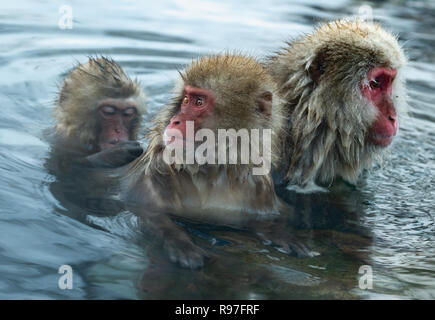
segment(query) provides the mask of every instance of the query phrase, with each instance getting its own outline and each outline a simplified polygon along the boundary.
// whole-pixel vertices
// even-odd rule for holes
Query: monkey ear
[[[322,51],[318,53],[314,60],[312,62],[308,69],[310,76],[315,83],[318,84],[320,80],[320,77],[325,73],[326,69],[326,64],[325,57]]]
[[[265,115],[266,117],[270,117],[271,114],[273,97],[272,93],[270,91],[266,91],[257,96],[256,101],[257,104],[261,113]]]

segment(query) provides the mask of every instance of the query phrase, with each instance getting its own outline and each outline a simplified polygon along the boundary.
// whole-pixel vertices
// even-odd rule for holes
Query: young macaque
[[[404,54],[396,38],[376,24],[342,20],[321,25],[316,31],[291,43],[279,53],[268,60],[267,68],[278,84],[280,92],[286,101],[286,113],[288,117],[287,138],[283,140],[282,165],[286,182],[303,188],[318,183],[324,185],[331,184],[338,176],[351,183],[355,183],[363,169],[371,167],[373,161],[381,156],[396,136],[399,125],[399,117],[406,105],[406,97],[402,69],[406,62]]]
[[[142,153],[142,149],[136,139],[141,122],[141,118],[145,111],[145,96],[137,81],[131,80],[117,63],[110,59],[102,57],[97,59],[92,58],[85,64],[80,64],[71,71],[64,81],[55,107],[56,125],[56,147],[62,149],[62,153],[71,157],[69,160],[93,167],[119,167],[132,161]]]
[[[284,125],[282,102],[277,93],[276,85],[263,67],[253,59],[237,55],[219,55],[211,57],[205,57],[196,61],[180,74],[180,79],[175,88],[175,101],[161,111],[155,120],[155,127],[150,130],[150,143],[145,153],[129,166],[122,183],[126,208],[137,214],[146,234],[161,241],[171,260],[185,267],[194,268],[202,266],[206,255],[179,226],[172,221],[173,217],[193,222],[215,224],[248,229],[281,247],[284,251],[302,256],[311,254],[305,247],[294,240],[286,223],[291,210],[282,204],[275,194],[273,182],[267,169],[263,171],[254,171],[265,165],[268,151],[273,163],[277,147],[276,143]],[[242,142],[236,150],[237,161],[229,162],[234,153],[230,152],[231,144],[223,147],[218,137],[224,129],[251,132],[251,145],[258,141],[260,147],[251,149],[251,156],[258,149],[263,161],[241,163],[241,159],[245,154]],[[212,141],[212,149],[207,149],[206,161],[198,161],[197,154],[205,137],[207,142]],[[177,152],[177,148],[183,152],[183,156],[172,164],[167,158],[169,149]],[[189,164],[188,158],[192,156],[191,150],[195,148],[195,156]],[[270,139],[266,138],[266,131],[270,132]]]
[[[142,146],[136,141],[142,117],[145,111],[145,96],[137,82],[130,79],[124,72],[120,66],[110,59],[102,57],[97,59],[91,58],[87,63],[76,66],[67,76],[62,85],[55,108],[56,126],[54,132],[50,132],[49,139],[52,144],[50,155],[46,163],[47,170],[56,177],[56,181],[50,184],[51,191],[64,207],[77,206],[81,209],[74,211],[83,212],[82,208],[104,214],[109,210],[113,213],[118,213],[122,208],[122,202],[111,199],[108,190],[118,185],[116,179],[110,179],[110,174],[108,170],[126,165],[143,153]]]

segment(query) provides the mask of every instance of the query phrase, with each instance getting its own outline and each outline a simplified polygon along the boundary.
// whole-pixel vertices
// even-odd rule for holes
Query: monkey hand
[[[118,143],[112,147],[99,152],[95,154],[91,155],[86,158],[92,167],[101,168],[113,168],[120,167],[129,163],[134,160],[142,154],[143,150],[141,146],[138,142],[134,141],[124,141]]]
[[[204,258],[208,257],[207,253],[202,249],[194,244],[190,238],[183,232],[177,232],[179,233],[166,236],[164,240],[163,246],[169,257],[172,262],[177,263],[183,267],[193,269],[201,268],[204,264]]]

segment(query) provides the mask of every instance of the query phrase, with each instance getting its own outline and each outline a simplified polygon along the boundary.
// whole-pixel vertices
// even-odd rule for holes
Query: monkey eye
[[[204,103],[203,98],[199,98],[197,99],[195,105],[201,107],[199,106],[203,106]]]
[[[371,80],[370,83],[370,88],[372,89],[376,89],[380,87],[380,82],[374,79],[375,80]]]
[[[136,108],[132,107],[130,107],[128,108],[123,111],[123,115],[127,117],[129,117],[133,116],[137,112]]]
[[[116,113],[116,109],[114,107],[110,106],[103,106],[101,109],[103,113],[104,114],[108,116],[114,115]]]
[[[183,100],[183,104],[188,104],[189,102],[189,100],[187,96],[184,96]]]

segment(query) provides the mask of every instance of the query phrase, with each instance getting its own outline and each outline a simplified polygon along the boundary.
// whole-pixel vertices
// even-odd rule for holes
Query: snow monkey
[[[77,65],[73,70],[69,72],[61,87],[55,106],[56,128],[50,131],[49,137],[52,147],[46,166],[49,172],[55,176],[56,180],[49,185],[53,194],[64,206],[72,209],[65,213],[85,222],[88,211],[100,214],[117,214],[123,207],[122,202],[111,198],[108,191],[111,187],[117,187],[120,182],[116,179],[108,179],[111,175],[110,169],[122,167],[138,157],[143,151],[137,140],[138,132],[145,109],[145,96],[140,87],[138,82],[131,80],[117,63],[110,59],[103,57],[99,58],[90,58],[87,63]]]
[[[149,144],[145,152],[126,168],[121,185],[126,208],[136,214],[146,234],[159,241],[172,261],[184,267],[193,268],[201,267],[207,254],[203,249],[196,245],[186,232],[173,222],[172,218],[202,223],[222,225],[254,231],[263,239],[267,239],[289,253],[302,256],[311,254],[307,248],[293,239],[291,232],[282,221],[292,213],[291,208],[287,208],[276,196],[270,173],[254,174],[255,162],[242,163],[239,156],[234,164],[214,161],[223,153],[220,149],[214,153],[219,143],[213,140],[213,153],[203,164],[196,157],[192,163],[187,163],[188,145],[198,146],[197,136],[205,130],[211,136],[218,137],[220,130],[249,131],[260,131],[257,136],[260,143],[264,143],[266,128],[270,133],[271,162],[273,162],[278,147],[276,143],[284,125],[283,104],[277,93],[276,85],[265,69],[254,59],[240,55],[222,54],[198,59],[180,73],[180,78],[174,89],[175,100],[159,112],[155,120],[155,125],[149,132]],[[180,162],[170,163],[165,158],[165,151],[176,144],[187,154]],[[169,135],[169,131],[179,132],[179,136]],[[238,155],[242,155],[241,148],[236,148]],[[195,141],[188,133],[195,134]],[[201,135],[200,141],[207,135]]]
[[[145,96],[137,81],[131,80],[117,63],[110,59],[102,57],[100,58],[90,58],[87,63],[76,66],[68,75],[62,85],[57,101],[55,111],[56,123],[56,134],[63,150],[72,157],[92,166],[103,167],[118,167],[130,162],[142,153],[142,149],[136,141],[141,122],[141,118],[145,111]]]
[[[379,158],[391,143],[398,130],[399,124],[399,117],[406,107],[406,95],[402,70],[406,62],[405,56],[395,36],[384,30],[379,25],[360,21],[350,21],[343,20],[323,24],[311,34],[301,37],[267,60],[266,66],[277,83],[281,94],[285,100],[286,115],[288,116],[287,135],[283,140],[282,165],[286,182],[303,187],[315,183],[327,185],[333,182],[335,178],[340,177],[351,183],[355,183],[362,170],[370,167],[375,159]]]

